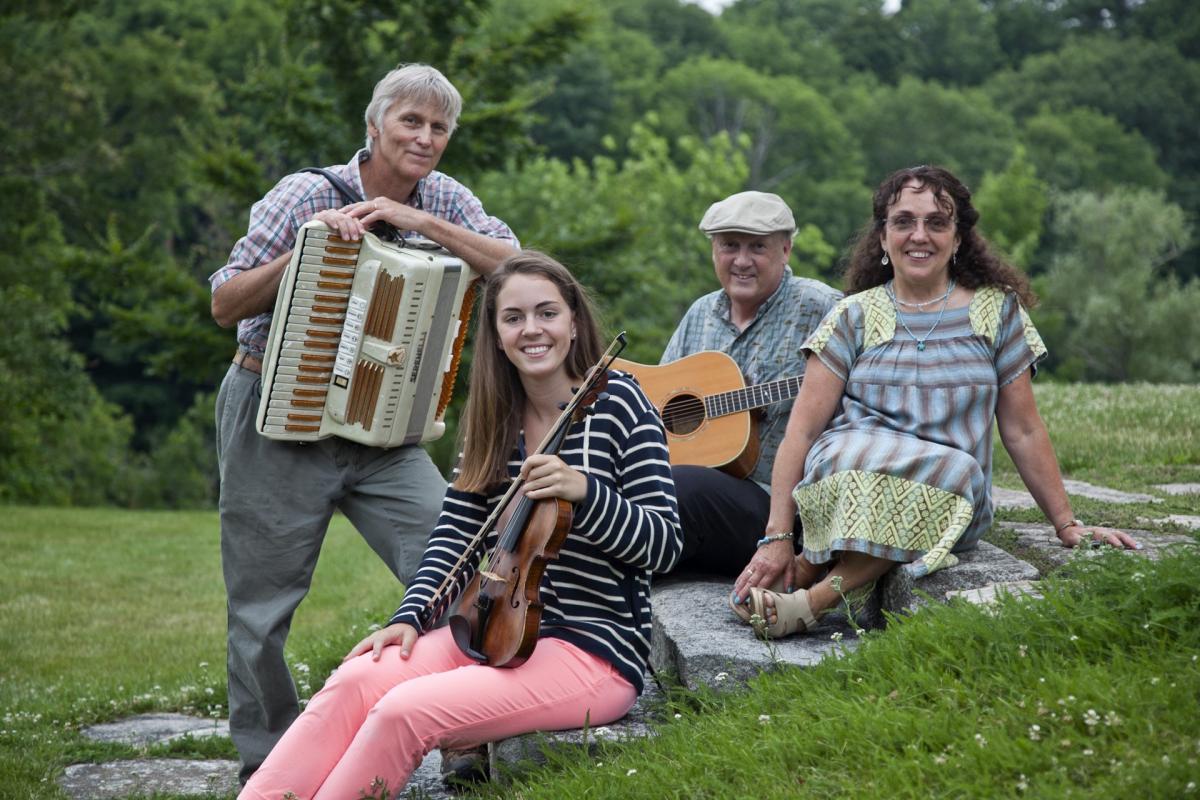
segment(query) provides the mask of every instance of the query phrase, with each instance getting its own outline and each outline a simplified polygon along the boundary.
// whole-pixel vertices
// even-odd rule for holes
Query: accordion
[[[475,274],[464,262],[432,243],[391,245],[368,233],[358,242],[342,240],[322,223],[313,221],[300,228],[292,257],[282,276],[263,363],[262,390],[257,419],[257,431],[272,439],[305,442],[336,436],[373,446],[392,447],[437,439],[445,431],[443,417],[452,393],[475,293]]]

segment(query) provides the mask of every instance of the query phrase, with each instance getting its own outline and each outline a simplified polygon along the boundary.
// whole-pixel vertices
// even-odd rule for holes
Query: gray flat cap
[[[794,217],[788,205],[776,194],[753,191],[747,191],[732,195],[710,206],[698,226],[708,237],[720,232],[739,232],[762,235],[783,231],[794,234],[796,230]]]

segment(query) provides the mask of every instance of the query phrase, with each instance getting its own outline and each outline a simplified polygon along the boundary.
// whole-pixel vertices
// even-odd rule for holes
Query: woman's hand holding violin
[[[524,494],[534,500],[558,498],[573,503],[578,503],[587,497],[587,480],[585,475],[570,467],[557,456],[544,454],[536,454],[528,458],[522,466],[521,474],[524,479]]]

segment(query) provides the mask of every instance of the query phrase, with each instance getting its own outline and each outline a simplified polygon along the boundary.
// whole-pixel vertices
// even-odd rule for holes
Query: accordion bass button
[[[388,365],[393,366],[402,366],[407,356],[406,347],[393,347],[388,352],[386,358]]]

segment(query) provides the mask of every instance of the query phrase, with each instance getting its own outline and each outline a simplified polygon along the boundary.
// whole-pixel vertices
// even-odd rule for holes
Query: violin
[[[424,626],[446,605],[450,587],[482,546],[482,542],[515,499],[516,504],[487,559],[486,567],[478,571],[464,590],[459,602],[459,612],[451,616],[448,623],[455,643],[464,654],[481,663],[499,667],[516,667],[528,660],[537,643],[543,607],[539,588],[548,563],[557,558],[573,522],[573,504],[558,497],[535,501],[518,492],[525,480],[518,476],[425,607],[421,622]],[[591,412],[596,401],[605,397],[609,367],[626,345],[625,332],[618,335],[567,404],[534,454],[556,454],[565,442],[571,426]]]

